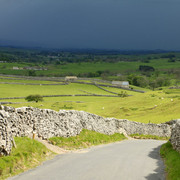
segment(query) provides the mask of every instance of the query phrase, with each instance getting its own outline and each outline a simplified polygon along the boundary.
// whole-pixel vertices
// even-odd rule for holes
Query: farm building
[[[13,70],[19,70],[19,67],[13,67]]]
[[[29,70],[33,70],[37,71],[42,70],[47,70],[47,68],[41,67],[25,67],[22,69]]]
[[[120,87],[129,88],[129,82],[127,81],[112,81],[112,85],[115,85]]]
[[[22,68],[20,67],[15,67],[15,66],[11,69],[16,70],[22,70]]]
[[[66,76],[65,79],[65,81],[74,81],[78,79],[77,76]]]

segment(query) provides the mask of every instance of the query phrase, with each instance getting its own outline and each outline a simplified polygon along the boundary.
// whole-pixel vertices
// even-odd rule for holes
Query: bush
[[[29,70],[28,72],[28,76],[36,76],[36,74],[35,70]]]
[[[130,75],[129,75],[127,80],[129,81],[131,85],[143,87],[146,87],[149,83],[148,79],[144,76],[141,76],[132,74]]]
[[[139,68],[140,71],[155,71],[154,67],[150,66],[140,65]]]
[[[43,97],[40,95],[30,95],[26,97],[25,100],[30,101],[35,101],[36,103],[40,101],[43,101]]]
[[[118,96],[123,97],[127,97],[128,95],[126,91],[120,91],[122,92],[118,94]]]

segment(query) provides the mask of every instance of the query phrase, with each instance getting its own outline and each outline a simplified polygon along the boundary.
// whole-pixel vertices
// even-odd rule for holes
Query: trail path
[[[49,144],[47,140],[43,140],[37,137],[35,139],[43,144],[50,150],[58,154],[63,154],[69,152],[69,151],[59,147],[51,144],[50,143]]]

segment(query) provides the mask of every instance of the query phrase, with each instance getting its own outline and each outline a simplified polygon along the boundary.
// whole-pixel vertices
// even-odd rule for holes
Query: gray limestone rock
[[[172,132],[171,136],[170,141],[174,149],[178,151],[180,154],[180,119],[178,120],[177,120],[175,124],[174,124],[172,128]]]
[[[9,126],[9,124],[6,118],[1,116],[0,114],[0,156],[9,155],[11,151],[12,147],[12,135],[11,130]]]
[[[171,133],[171,127],[175,125],[175,121],[167,123],[159,124],[147,124],[125,120],[126,119],[104,118],[100,116],[82,111],[68,110],[61,110],[58,112],[48,109],[41,109],[29,107],[16,108],[1,106],[0,115],[0,131],[1,129],[0,144],[1,152],[5,150],[7,153],[5,154],[9,154],[11,148],[11,144],[12,136],[29,136],[35,133],[40,137],[47,139],[54,136],[68,137],[77,135],[84,129],[96,131],[101,133],[110,135],[116,133],[122,133],[126,135],[135,134],[145,134],[161,136],[170,137]]]

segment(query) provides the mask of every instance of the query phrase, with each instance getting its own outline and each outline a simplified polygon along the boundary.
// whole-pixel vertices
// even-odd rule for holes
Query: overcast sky
[[[92,48],[123,49],[157,49],[180,50],[180,0],[0,0],[0,45],[4,45],[1,43],[7,41],[15,45],[23,44],[57,48]]]

